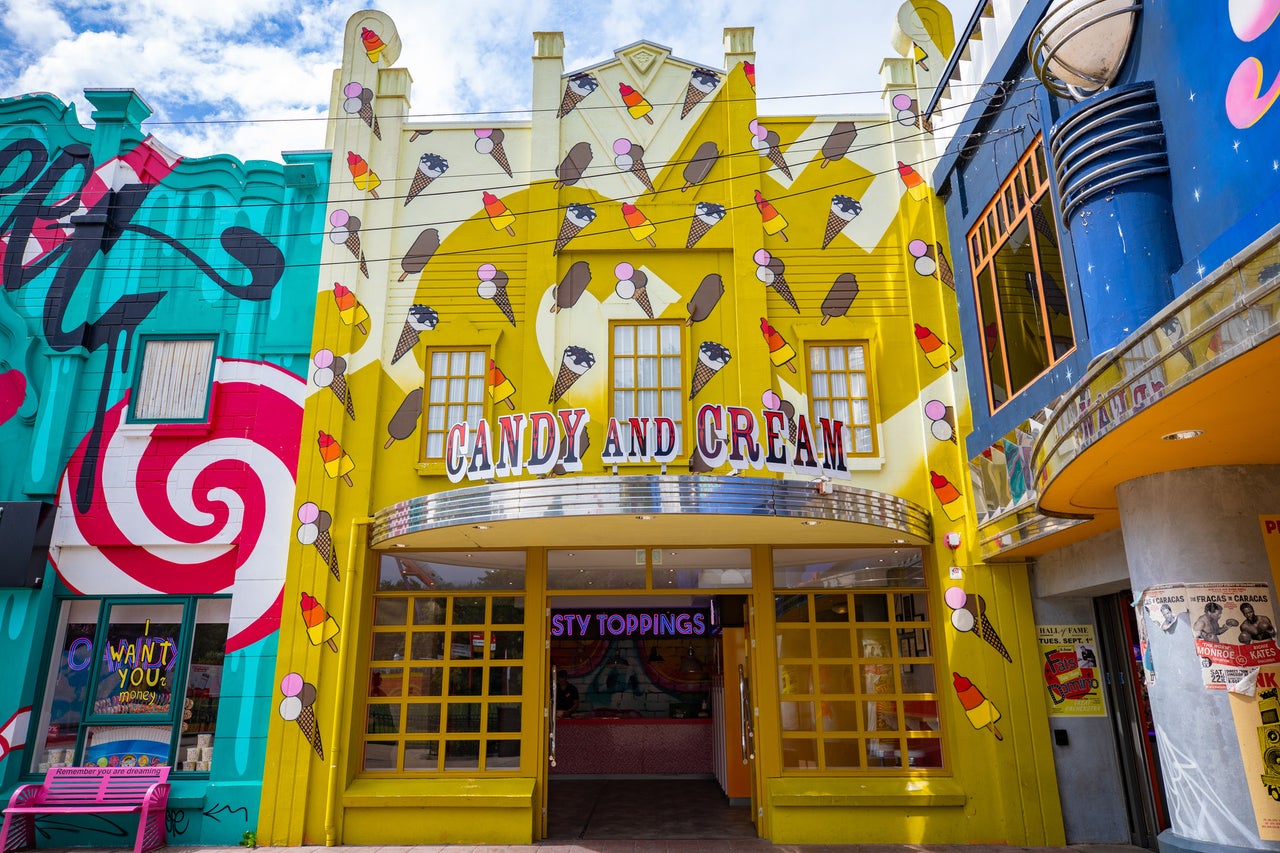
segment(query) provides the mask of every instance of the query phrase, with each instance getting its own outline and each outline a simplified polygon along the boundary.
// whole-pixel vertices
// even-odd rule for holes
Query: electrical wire
[[[493,255],[506,255],[517,249],[554,244],[558,238],[518,241],[499,245],[435,251],[431,259],[444,257],[474,255],[485,253]],[[309,261],[303,262],[286,259],[284,266],[291,269],[358,266],[362,263],[393,263],[402,259],[398,257],[374,258],[364,256],[358,258]],[[139,272],[190,271],[190,265],[161,266],[148,264],[141,267],[112,265],[99,271],[102,278],[117,278],[124,274],[135,274]],[[769,201],[791,199],[829,190],[847,187],[851,182],[846,179],[808,189],[773,195]],[[996,143],[1025,131],[1025,126],[1019,125],[1003,131],[985,133],[982,141],[968,147],[977,148]],[[437,224],[458,224],[470,221],[473,217],[467,219],[435,223],[416,222],[410,225],[386,226],[379,230],[432,227]],[[614,228],[593,229],[589,236],[621,233],[629,230],[628,225]],[[653,226],[688,222],[689,216],[649,221]],[[865,180],[897,173],[897,167],[870,173],[855,180]],[[757,207],[754,202],[724,207],[726,211]],[[923,163],[941,159],[946,154],[941,154],[917,162]],[[318,236],[316,232],[303,232],[295,236]],[[549,212],[562,209],[558,207],[540,211]],[[276,240],[282,235],[272,235]],[[733,180],[742,180],[744,176]]]

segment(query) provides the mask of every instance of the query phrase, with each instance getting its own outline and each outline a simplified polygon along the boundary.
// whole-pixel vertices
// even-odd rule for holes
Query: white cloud
[[[244,159],[278,159],[281,150],[322,148],[324,122],[287,119],[315,119],[327,109],[332,70],[339,65],[343,27],[354,6],[303,0],[93,0],[72,6],[49,0],[0,0],[0,22],[9,34],[8,65],[0,69],[0,90],[12,95],[43,90],[77,104],[87,117],[84,88],[131,87],[156,110],[147,128],[187,157],[227,152]],[[566,37],[566,69],[581,67],[609,58],[615,49],[643,38],[666,45],[680,58],[716,66],[723,65],[722,31],[725,26],[754,26],[762,114],[879,110],[879,98],[842,96],[803,101],[777,96],[879,89],[878,71],[882,57],[890,54],[889,34],[896,1],[864,0],[840,6],[813,0],[704,0],[696,5],[663,0],[562,0],[435,2],[385,0],[376,4],[397,22],[403,46],[399,61],[414,77],[410,108],[415,116],[490,111],[527,115],[530,99],[530,60],[535,30],[563,30]]]

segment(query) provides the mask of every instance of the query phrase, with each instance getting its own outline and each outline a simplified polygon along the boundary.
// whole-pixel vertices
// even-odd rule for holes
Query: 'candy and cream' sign
[[[843,421],[819,417],[814,424],[802,413],[789,420],[782,410],[755,411],[745,407],[708,404],[699,407],[695,419],[694,451],[709,471],[727,463],[736,470],[763,469],[775,472],[848,478]],[[582,471],[585,435],[590,416],[585,408],[504,415],[492,426],[483,418],[473,428],[467,423],[454,423],[447,433],[444,456],[447,477],[452,482],[547,474],[558,468],[567,473]],[[679,431],[672,418],[609,418],[600,459],[605,466],[633,463],[670,464],[682,453]]]

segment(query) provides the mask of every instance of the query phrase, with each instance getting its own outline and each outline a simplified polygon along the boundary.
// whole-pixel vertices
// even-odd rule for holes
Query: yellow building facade
[[[528,843],[552,832],[557,779],[714,775],[729,800],[748,809],[759,835],[780,842],[1063,843],[1026,572],[978,563],[963,437],[969,419],[948,244],[927,175],[931,129],[917,118],[917,98],[952,47],[951,20],[939,4],[915,0],[900,13],[901,58],[885,61],[885,115],[760,116],[751,30],[726,29],[724,57],[699,65],[642,40],[589,68],[564,69],[562,34],[535,33],[530,119],[489,124],[413,122],[396,24],[373,10],[351,17],[333,89],[327,142],[334,152],[328,243],[321,270],[277,676],[279,712],[271,721],[259,842],[274,844]]]

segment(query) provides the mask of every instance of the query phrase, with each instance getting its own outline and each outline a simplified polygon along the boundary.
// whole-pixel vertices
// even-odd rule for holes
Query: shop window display
[[[364,772],[517,771],[521,767],[525,641],[524,554],[493,552],[473,559],[470,555],[442,553],[408,553],[381,557],[378,590],[373,599],[372,637],[369,649],[362,768]]]
[[[932,617],[918,549],[901,548],[882,550],[778,550],[774,551],[776,643],[779,665],[779,698],[784,770],[799,772],[876,773],[941,769],[944,765],[936,678],[934,670]]]
[[[213,758],[215,730],[230,607],[229,599],[165,599],[161,601],[79,599],[62,601],[53,655],[46,681],[37,738],[28,770],[39,773],[58,766],[173,766],[177,772],[208,773]]]

